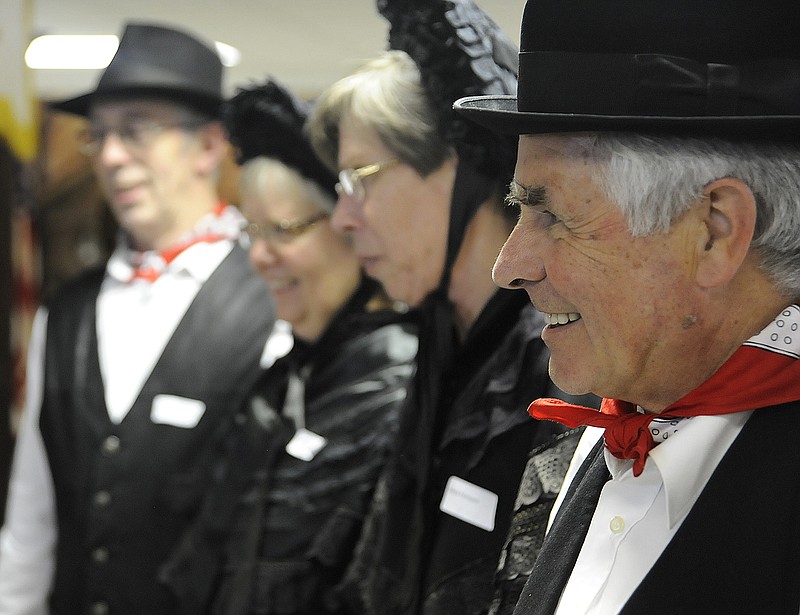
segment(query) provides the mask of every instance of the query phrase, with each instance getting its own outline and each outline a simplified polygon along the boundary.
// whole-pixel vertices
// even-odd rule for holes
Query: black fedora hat
[[[501,132],[520,134],[593,131],[630,131],[753,139],[800,139],[800,12],[792,0],[527,0],[522,19],[518,87],[517,96],[476,96],[459,99],[454,108],[478,123]]]
[[[126,26],[116,53],[101,77],[94,91],[51,105],[60,110],[84,116],[88,115],[92,102],[101,99],[150,96],[177,101],[214,116],[218,114],[223,99],[222,90],[222,65],[219,55],[212,47],[188,33],[169,27],[151,24],[131,23]]]

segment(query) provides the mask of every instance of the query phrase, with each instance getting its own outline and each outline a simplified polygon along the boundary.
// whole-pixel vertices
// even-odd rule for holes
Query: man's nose
[[[130,153],[128,148],[118,134],[113,131],[109,131],[103,136],[98,145],[99,147],[97,157],[104,165],[112,166],[130,158]]]
[[[495,284],[501,287],[511,289],[520,288],[529,283],[541,281],[545,276],[543,261],[539,256],[540,252],[538,242],[530,234],[525,232],[517,225],[512,231],[503,246],[495,262],[492,272],[492,276]]]

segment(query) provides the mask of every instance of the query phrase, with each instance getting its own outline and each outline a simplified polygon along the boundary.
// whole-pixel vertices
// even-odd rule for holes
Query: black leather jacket
[[[350,560],[379,475],[389,455],[417,349],[415,329],[393,312],[368,313],[364,307],[377,288],[367,280],[334,319],[320,340],[312,346],[297,340],[291,352],[263,374],[251,393],[217,467],[219,482],[207,499],[202,522],[187,536],[183,547],[165,573],[174,589],[181,597],[181,613],[226,615],[265,614],[323,615],[341,612],[334,588]],[[291,374],[300,374],[305,384],[305,431],[299,433],[292,419],[281,413]],[[315,453],[312,458],[298,458],[285,451],[290,439],[309,437],[309,432],[326,439],[320,451],[300,445],[300,455]]]

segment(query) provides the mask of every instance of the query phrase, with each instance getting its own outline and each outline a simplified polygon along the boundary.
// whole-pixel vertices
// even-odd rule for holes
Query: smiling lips
[[[579,313],[544,313],[544,317],[546,325],[553,326],[558,326],[567,324],[579,320],[581,317]]]
[[[115,185],[112,189],[113,198],[115,202],[121,205],[130,206],[136,204],[141,196],[140,192],[142,184],[136,183],[137,184],[123,185]]]
[[[297,280],[293,278],[282,280],[270,280],[269,285],[272,291],[278,293],[285,292],[297,286]]]

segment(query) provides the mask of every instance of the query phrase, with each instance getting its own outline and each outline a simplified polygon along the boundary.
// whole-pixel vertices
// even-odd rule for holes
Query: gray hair
[[[441,166],[453,151],[440,133],[436,122],[437,115],[422,84],[419,69],[415,63],[405,52],[394,50],[384,53],[360,68],[357,72],[334,83],[319,98],[309,119],[308,131],[311,142],[319,157],[332,169],[337,170],[340,122],[347,116],[359,126],[374,131],[385,146],[401,160],[415,169],[420,175],[425,176]]]
[[[242,195],[257,195],[262,193],[268,183],[276,181],[284,181],[290,185],[294,185],[307,200],[323,211],[329,213],[333,211],[335,204],[334,199],[315,182],[307,178],[291,167],[276,159],[263,156],[259,156],[249,160],[242,165],[239,180],[239,188]]]
[[[800,296],[800,147],[790,143],[762,142],[741,143],[712,138],[706,139],[621,133],[593,133],[569,138],[571,145],[600,164],[595,179],[603,188],[608,200],[617,204],[627,220],[629,230],[635,237],[668,231],[673,221],[687,211],[702,195],[703,188],[714,180],[726,177],[735,177],[746,183],[754,194],[757,205],[757,217],[752,246],[760,258],[762,269],[769,275],[780,291],[795,297]]]

